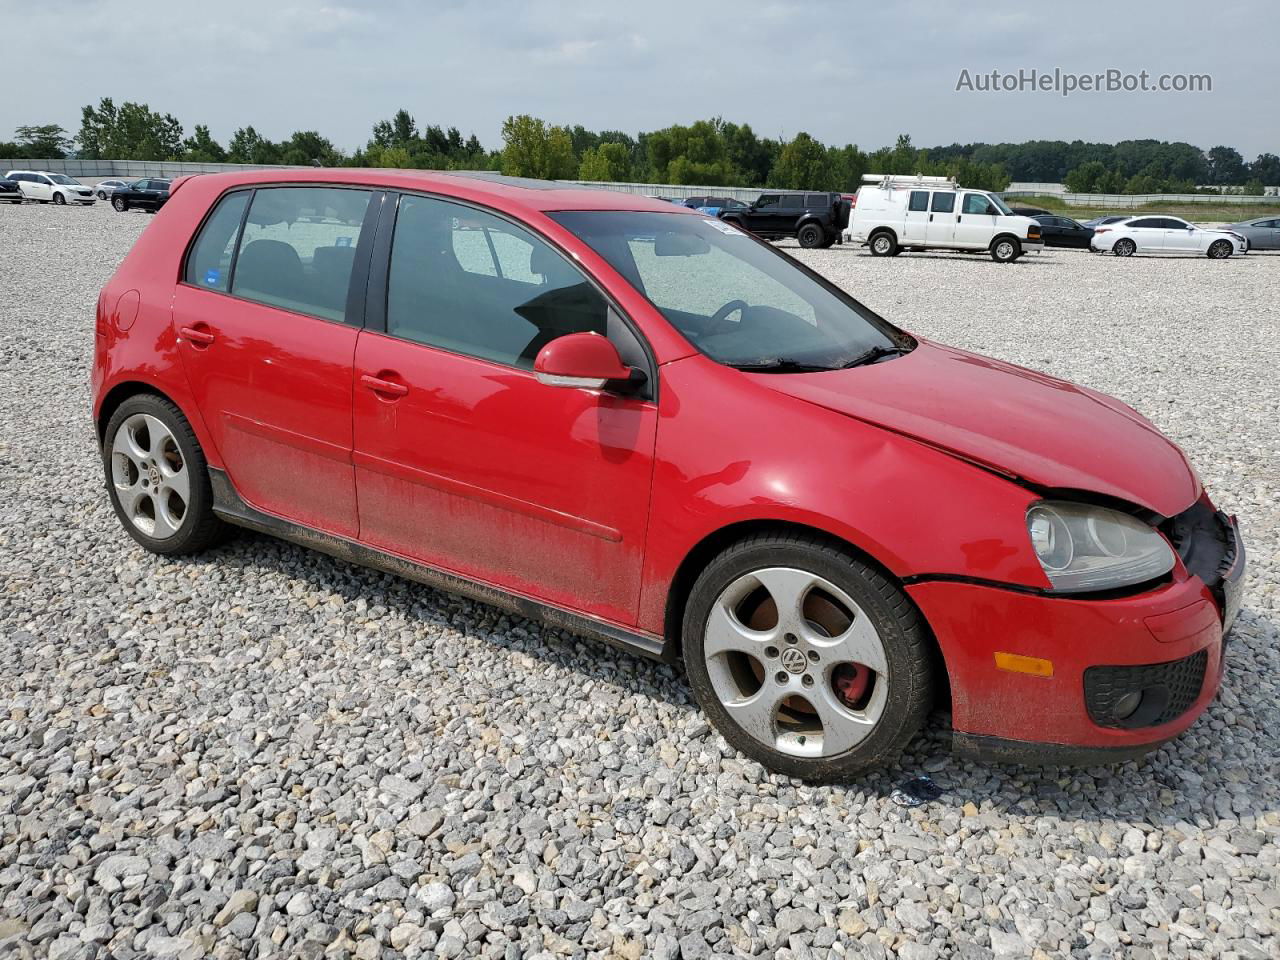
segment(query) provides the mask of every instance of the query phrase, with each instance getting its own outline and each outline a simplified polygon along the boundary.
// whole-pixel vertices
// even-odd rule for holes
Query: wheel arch
[[[899,587],[909,603],[915,608],[928,638],[937,685],[935,706],[951,704],[950,677],[941,647],[924,613],[903,586],[901,579],[872,554],[846,539],[821,528],[801,522],[772,519],[751,519],[733,523],[713,531],[693,546],[681,561],[671,581],[667,595],[664,622],[664,661],[675,662],[682,658],[682,628],[685,609],[694,584],[702,570],[718,555],[736,543],[753,536],[772,534],[801,535],[830,545],[874,567],[887,579]]]
[[[1014,241],[1021,247],[1025,243],[1025,238],[1021,238],[1016,234],[1006,230],[998,233],[992,238],[988,246],[988,251],[993,250],[997,243],[1006,239]]]
[[[123,403],[132,397],[145,394],[156,396],[173,404],[186,419],[195,435],[207,464],[214,469],[226,469],[221,457],[208,432],[203,419],[191,398],[178,390],[167,389],[154,383],[135,379],[127,378],[113,384],[103,395],[94,417],[95,434],[100,448],[105,440],[106,428],[111,418]]]
[[[888,234],[896,243],[900,244],[900,239],[896,231],[893,227],[886,225],[874,227],[867,236],[867,242],[869,243],[873,241],[875,237],[884,234]]]

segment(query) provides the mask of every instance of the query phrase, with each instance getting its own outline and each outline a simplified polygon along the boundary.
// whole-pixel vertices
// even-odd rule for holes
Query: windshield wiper
[[[737,370],[747,372],[797,373],[829,371],[835,369],[831,366],[804,362],[788,358],[771,358],[751,362],[726,364]]]
[[[874,363],[881,359],[890,356],[902,355],[910,351],[906,347],[877,345],[842,365],[840,369],[846,369]]]

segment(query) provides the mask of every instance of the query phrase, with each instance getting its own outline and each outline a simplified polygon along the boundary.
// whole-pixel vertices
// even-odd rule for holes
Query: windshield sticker
[[[219,284],[220,280],[220,270],[215,268],[208,269],[204,278],[206,285],[215,286]]]
[[[352,237],[348,236],[340,236],[336,238],[336,247],[350,247],[351,245]]]
[[[706,218],[704,222],[714,228],[727,235],[732,235],[743,236],[742,232],[735,227],[718,219]]]

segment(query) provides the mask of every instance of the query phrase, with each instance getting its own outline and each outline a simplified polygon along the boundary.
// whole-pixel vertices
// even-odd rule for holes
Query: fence
[[[213,173],[261,169],[299,169],[283,166],[223,163],[204,163],[177,161],[96,160],[78,159],[18,159],[0,161],[0,171],[11,169],[27,169],[61,173],[71,177],[137,179],[148,177],[174,177],[191,174]],[[759,188],[721,187],[643,183],[614,183],[565,180],[565,184],[609,189],[624,193],[678,197],[713,195],[748,201],[754,201],[761,192]]]
[[[1252,196],[1212,194],[1097,194],[1061,193],[1054,196],[1070,207],[1113,208],[1125,209],[1151,205],[1205,204],[1246,206],[1258,204],[1276,205],[1278,199],[1275,195],[1263,196]],[[1044,195],[1031,192],[1005,191],[1002,196],[1007,197]]]

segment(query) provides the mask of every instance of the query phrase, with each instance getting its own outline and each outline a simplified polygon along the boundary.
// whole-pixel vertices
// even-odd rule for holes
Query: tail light
[[[1101,234],[1109,231],[1113,228],[1102,226],[1094,229],[1095,235]]]

